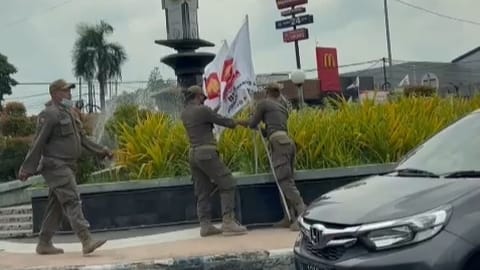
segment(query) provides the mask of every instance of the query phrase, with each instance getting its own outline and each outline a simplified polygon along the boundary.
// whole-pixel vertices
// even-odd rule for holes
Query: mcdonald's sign
[[[325,53],[323,57],[324,67],[327,69],[333,69],[337,68],[337,66],[336,57],[331,53]]]
[[[336,48],[327,48],[317,47],[316,50],[317,66],[318,78],[320,82],[320,90],[324,92],[341,92],[341,88],[339,74],[338,63],[337,52]]]

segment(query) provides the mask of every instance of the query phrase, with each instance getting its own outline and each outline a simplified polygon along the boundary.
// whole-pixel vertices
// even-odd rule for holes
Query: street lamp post
[[[304,107],[304,95],[303,86],[306,76],[304,72],[300,70],[296,70],[290,74],[290,78],[293,83],[297,86],[299,103],[299,107],[302,108]]]

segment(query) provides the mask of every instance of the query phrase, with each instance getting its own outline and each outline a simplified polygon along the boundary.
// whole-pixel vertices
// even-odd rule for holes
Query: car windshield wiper
[[[436,174],[425,170],[410,168],[406,168],[402,169],[397,169],[390,172],[391,173],[397,173],[397,176],[401,176],[406,177],[410,176],[421,177],[426,177],[439,178],[440,176]]]
[[[456,171],[443,174],[442,173],[442,177],[447,178],[456,178],[469,177],[476,178],[480,177],[480,170],[464,170],[462,171]]]

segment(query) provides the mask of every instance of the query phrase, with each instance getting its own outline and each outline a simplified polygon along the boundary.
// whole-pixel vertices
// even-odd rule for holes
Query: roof
[[[459,56],[451,61],[453,62],[451,63],[455,63],[460,61],[478,52],[480,52],[480,46],[464,54]]]
[[[422,62],[418,61],[416,62],[410,62],[393,65],[391,69],[392,78],[388,78],[391,85],[397,87],[401,80],[408,74],[411,81],[416,81],[416,83],[421,83],[422,77],[428,73],[433,73],[439,78],[440,88],[448,87],[452,84],[459,85],[466,85],[476,83],[480,77],[480,70],[476,70],[472,71],[469,67],[465,67],[459,63],[441,62]],[[381,67],[371,69],[361,70],[341,74],[341,76],[347,77],[354,76],[369,76],[373,77],[376,87],[380,87],[382,86],[384,79],[383,67]]]

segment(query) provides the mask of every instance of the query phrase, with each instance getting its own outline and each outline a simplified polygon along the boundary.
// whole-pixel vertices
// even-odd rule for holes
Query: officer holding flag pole
[[[280,89],[280,84],[273,83],[266,86],[267,98],[262,100],[257,103],[254,114],[250,118],[248,122],[249,127],[253,129],[258,129],[258,125],[262,120],[267,127],[262,131],[262,137],[267,153],[272,171],[279,187],[281,198],[284,203],[285,217],[273,226],[277,227],[285,227],[295,231],[299,230],[297,221],[292,219],[298,217],[305,209],[305,204],[295,184],[294,175],[294,168],[296,149],[294,141],[288,135],[287,120],[288,122],[289,111],[281,98]],[[267,147],[264,137],[268,138],[269,147]]]

